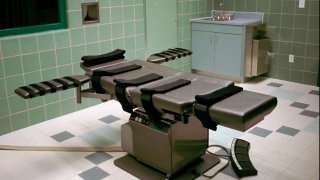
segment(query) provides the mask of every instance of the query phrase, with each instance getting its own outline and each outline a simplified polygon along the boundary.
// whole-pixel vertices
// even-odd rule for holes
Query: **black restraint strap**
[[[126,88],[130,86],[137,86],[151,82],[162,78],[164,77],[153,73],[134,79],[130,80],[120,79],[114,79],[115,84],[116,82],[115,90],[115,94],[118,100],[121,104],[124,111],[131,113],[133,112],[133,108],[130,102],[127,100],[126,95]]]
[[[113,51],[105,54],[99,55],[87,56],[83,56],[81,59],[83,62],[84,60],[83,65],[88,67],[104,63],[109,62],[111,62],[119,59],[123,59],[125,58],[124,56],[125,50],[117,49]]]
[[[232,85],[233,86],[227,86],[208,94],[204,95],[199,95],[195,96],[196,102],[194,109],[195,113],[195,116],[202,122],[203,126],[212,130],[216,130],[217,128],[217,123],[214,122],[209,116],[209,108],[214,104],[233,95],[242,91],[243,89],[244,88],[240,87]]]
[[[183,79],[180,79],[173,82],[156,87],[152,88],[143,88],[140,90],[142,94],[141,95],[141,100],[143,107],[151,120],[152,120],[156,123],[160,123],[162,116],[162,114],[155,108],[153,104],[152,97],[155,94],[163,94],[179,88],[187,85],[191,83],[191,81]]]
[[[130,65],[118,68],[105,70],[97,70],[93,71],[91,78],[92,87],[94,88],[97,93],[104,93],[104,91],[102,87],[101,88],[100,79],[103,76],[111,76],[120,74],[135,70],[142,68],[142,66],[136,64],[132,64]]]

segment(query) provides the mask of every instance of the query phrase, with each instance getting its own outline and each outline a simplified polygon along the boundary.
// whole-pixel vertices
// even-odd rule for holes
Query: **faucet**
[[[224,11],[224,4],[225,6],[224,0],[222,0],[220,4],[219,5],[220,9],[222,12],[222,14],[226,13]]]

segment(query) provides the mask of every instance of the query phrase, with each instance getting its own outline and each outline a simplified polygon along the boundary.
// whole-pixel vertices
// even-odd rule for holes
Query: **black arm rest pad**
[[[176,55],[167,51],[164,51],[159,54],[163,54],[169,56],[169,59],[173,60],[176,59]]]
[[[28,85],[29,86],[23,86],[16,89],[15,88],[15,93],[24,98],[24,99],[31,98],[35,97],[40,95],[40,91],[37,89],[33,87]]]
[[[75,76],[67,76],[62,78],[50,80],[51,81],[45,81],[37,83],[26,85],[28,86],[23,86],[16,89],[15,88],[15,93],[22,97],[26,99],[28,98],[32,98],[38,96],[42,96],[48,93],[54,93],[59,90],[65,90],[72,87],[77,87],[89,81],[89,77],[88,77],[84,75],[77,75]]]
[[[168,50],[178,53],[183,56],[187,56],[188,54],[184,51],[175,49],[171,49],[171,48]]]
[[[187,49],[181,48],[175,48],[175,50],[179,51],[183,51],[184,52],[188,55],[191,55],[192,53],[193,52]]]
[[[51,92],[54,93],[55,91],[63,89],[63,84],[62,84],[55,81],[52,80],[48,81],[43,81],[42,83],[50,87],[51,87]]]
[[[242,91],[243,89],[242,87],[234,86],[227,86],[223,88],[215,91],[211,93],[203,95],[196,95],[195,98],[197,103],[202,104],[207,106],[211,106],[211,105],[224,99],[230,96]]]
[[[165,54],[159,53],[157,53],[152,55],[157,56],[165,59],[165,61],[168,61],[170,58],[171,57]]]
[[[118,84],[122,86],[128,87],[131,86],[137,86],[147,83],[163,78],[164,77],[157,74],[152,73],[144,76],[142,76],[138,78],[129,80],[123,79],[114,79],[113,81]]]
[[[190,80],[180,79],[173,82],[156,87],[152,88],[143,88],[140,90],[142,93],[151,94],[163,94],[176,89],[182,87],[191,83],[191,81]]]
[[[62,77],[73,82],[78,86],[86,83],[89,82],[90,78],[88,76],[84,75],[77,75],[73,76],[68,76]]]
[[[177,51],[175,51],[168,49],[170,50],[165,51],[172,54],[175,54],[173,55],[179,58],[182,58],[180,57],[184,55],[184,54]]]
[[[61,78],[57,79],[53,79],[53,81],[57,82],[63,85],[63,90],[66,90],[67,89],[75,86],[74,82],[71,81],[64,78]]]
[[[125,50],[117,49],[115,50],[105,54],[97,55],[84,56],[80,59],[85,62],[84,63],[83,65],[87,66],[91,66],[107,62],[109,62],[120,59],[123,59],[124,57]]]
[[[118,68],[105,70],[94,70],[93,72],[93,76],[111,76],[115,75],[120,74],[134,70],[142,68],[142,66],[135,64],[131,64],[133,65],[130,65]]]
[[[30,86],[34,88],[39,90],[39,92],[40,96],[44,95],[49,92],[51,92],[51,88],[50,87],[46,85],[41,83],[36,83],[38,84],[30,84]]]

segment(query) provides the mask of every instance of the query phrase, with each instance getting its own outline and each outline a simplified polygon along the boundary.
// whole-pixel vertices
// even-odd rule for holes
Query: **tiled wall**
[[[89,0],[67,0],[67,15],[69,28],[64,30],[51,31],[33,34],[0,38],[0,135],[13,131],[65,114],[99,103],[101,102],[97,100],[86,100],[81,104],[75,103],[75,93],[74,89],[69,90],[28,100],[25,100],[15,94],[14,89],[20,86],[41,81],[74,74],[84,74],[79,65],[81,56],[85,55],[105,53],[114,49],[120,48],[127,50],[126,55],[126,59],[145,59],[144,20],[144,11],[143,0],[98,0],[100,8],[100,23],[82,26],[81,5],[82,2],[93,2]]]
[[[5,37],[0,39],[0,135],[26,127],[47,120],[99,103],[101,101],[89,99],[84,100],[82,104],[75,103],[75,91],[72,89],[53,94],[26,100],[19,97],[14,93],[14,89],[27,84],[64,76],[74,74],[84,74],[79,65],[81,56],[85,55],[105,53],[114,49],[119,48],[126,50],[126,59],[145,59],[145,40],[144,11],[143,0],[95,0],[99,1],[100,23],[82,26],[81,13],[81,2],[96,2],[93,0],[67,0],[67,13],[69,28],[64,30],[51,31],[27,35]],[[212,8],[212,0],[178,0],[173,2],[177,2],[178,12],[178,46],[190,49],[191,43],[190,23],[189,22],[190,18],[208,16]],[[189,72],[191,68],[191,62],[190,57],[167,63],[166,65],[179,69],[179,70]]]
[[[270,72],[266,75],[273,78],[312,85],[316,85],[319,74],[319,0],[306,0],[305,4],[305,8],[301,9],[298,6],[299,0],[225,0],[225,10],[242,11],[261,12],[265,13],[264,21],[268,26],[268,35],[272,41],[271,50],[274,55],[270,62]],[[219,9],[220,0],[214,0],[214,9]],[[289,63],[288,58],[289,54],[294,54],[294,63]]]
[[[188,49],[191,49],[191,38],[190,23],[190,19],[195,18],[209,16],[212,8],[212,0],[177,0],[178,28],[178,46],[181,47]],[[182,58],[168,63],[172,66],[176,68],[180,70],[180,71],[189,72],[191,71],[191,56],[184,58]]]

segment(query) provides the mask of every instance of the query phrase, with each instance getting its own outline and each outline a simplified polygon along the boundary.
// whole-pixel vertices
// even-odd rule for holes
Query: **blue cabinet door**
[[[242,39],[242,35],[237,34],[215,33],[214,38],[214,47],[215,51],[214,52],[214,72],[217,73],[229,76],[235,77],[242,78],[243,70],[243,58],[242,51],[243,53]]]
[[[202,31],[192,31],[192,52],[193,50],[192,59],[192,69],[210,72],[213,72],[214,68],[214,64],[213,55],[214,52],[212,39],[213,35],[213,33],[212,32]]]

